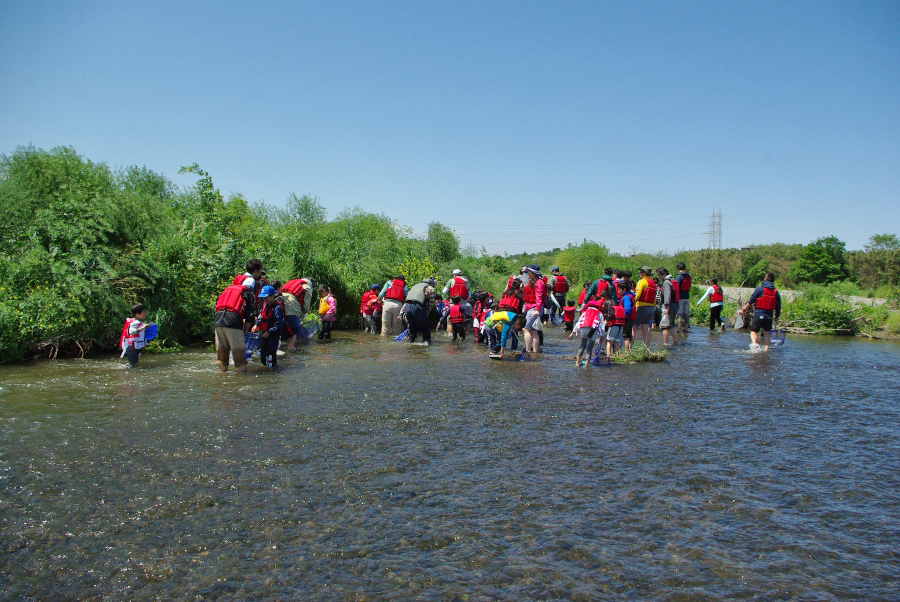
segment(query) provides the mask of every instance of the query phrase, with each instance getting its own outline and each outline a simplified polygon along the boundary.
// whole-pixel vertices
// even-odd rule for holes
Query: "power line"
[[[498,234],[492,233],[488,234],[466,233],[457,233],[457,236],[463,237],[470,236],[488,236],[492,238],[517,238],[526,237],[530,238],[539,237],[587,237],[596,236],[596,232],[585,234],[566,233],[546,234]],[[677,230],[695,230],[698,226],[687,226],[689,227],[671,228],[667,228],[666,231]],[[620,230],[615,233],[619,234],[642,233],[647,231],[643,230],[622,231]],[[696,235],[706,234],[706,231],[699,231]]]
[[[642,237],[640,241],[659,240],[666,240],[676,238],[694,238],[705,233],[706,232],[700,232],[692,234],[661,237]],[[531,246],[538,245],[542,245],[547,243],[536,243],[523,242],[519,243],[488,243],[477,245],[470,243],[474,246],[507,246],[505,247],[520,245],[518,244]],[[628,238],[630,239],[613,240],[593,241],[601,244],[623,242],[634,242],[634,239]]]
[[[533,223],[517,224],[504,223],[503,226],[512,227],[525,227],[530,228],[553,227],[571,227],[575,226],[588,227],[606,227],[622,225],[639,224],[669,223],[680,221],[688,221],[705,220],[709,217],[695,217],[693,218],[679,218],[656,220],[639,220],[624,222],[610,222],[591,224],[578,223],[556,224],[537,224]],[[497,224],[493,223],[468,224],[462,223],[448,223],[438,222],[444,226],[485,227],[496,229]],[[429,224],[434,222],[402,221],[395,221],[399,224]]]

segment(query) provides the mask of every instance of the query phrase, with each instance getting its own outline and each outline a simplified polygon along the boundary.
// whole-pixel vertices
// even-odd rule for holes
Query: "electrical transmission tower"
[[[722,219],[721,206],[717,212],[715,208],[710,216],[708,235],[708,247],[711,249],[722,249]]]

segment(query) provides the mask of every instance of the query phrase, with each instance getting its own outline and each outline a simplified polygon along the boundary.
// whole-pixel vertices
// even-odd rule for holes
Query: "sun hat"
[[[553,266],[551,269],[552,273],[554,271],[559,271],[559,266]]]
[[[381,285],[376,283],[370,286],[370,289],[373,290],[380,289],[381,287]]]
[[[535,264],[529,264],[525,269],[535,274],[538,278],[542,278],[542,274],[539,267]]]
[[[259,295],[259,298],[264,298],[275,294],[276,292],[275,288],[268,285],[263,287]]]
[[[652,274],[652,268],[651,268],[648,266],[641,266],[643,267],[639,268],[639,271],[644,272],[648,274]]]
[[[454,276],[457,275],[461,275],[462,273],[463,272],[459,269],[454,269],[452,273]]]

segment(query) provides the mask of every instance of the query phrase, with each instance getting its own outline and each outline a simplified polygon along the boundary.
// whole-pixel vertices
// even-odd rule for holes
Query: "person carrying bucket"
[[[710,303],[710,310],[709,329],[712,334],[716,329],[724,332],[724,325],[721,318],[721,314],[724,306],[724,296],[723,289],[718,284],[717,278],[712,278],[707,281],[708,288],[704,294],[698,301],[696,305],[699,306],[708,296]]]
[[[751,346],[758,347],[758,332],[762,329],[764,338],[764,350],[768,352],[771,342],[770,337],[773,324],[780,316],[782,305],[781,296],[774,284],[774,274],[770,272],[765,277],[761,285],[757,287],[741,311],[745,316],[752,304],[755,307],[750,328]]]

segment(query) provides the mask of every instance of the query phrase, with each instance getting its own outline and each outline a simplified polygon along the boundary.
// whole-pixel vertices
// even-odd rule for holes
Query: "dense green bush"
[[[429,224],[427,236],[420,239],[385,216],[370,214],[358,208],[344,210],[331,221],[315,197],[290,195],[283,209],[260,203],[251,206],[240,194],[225,199],[215,187],[211,176],[195,164],[181,169],[198,177],[195,187],[181,191],[160,174],[134,166],[119,171],[80,157],[71,147],[46,151],[24,146],[12,154],[0,156],[0,340],[0,362],[14,361],[32,354],[83,354],[114,347],[131,304],[143,301],[150,309],[150,319],[160,324],[160,347],[210,343],[215,298],[253,256],[262,259],[270,281],[306,276],[331,287],[337,299],[339,327],[356,326],[359,295],[374,282],[383,282],[405,268],[417,278],[432,268],[441,288],[455,268],[461,268],[473,286],[500,295],[508,278],[523,265],[537,263],[546,274],[557,264],[570,281],[570,298],[576,298],[584,281],[597,279],[606,266],[631,270],[636,278],[641,265],[674,267],[676,261],[685,261],[697,284],[715,275],[722,284],[757,278],[764,268],[784,275],[802,251],[799,245],[769,245],[748,250],[726,249],[620,256],[592,240],[543,253],[490,257],[471,248],[460,254],[458,240],[450,229],[438,223]],[[813,294],[785,313],[793,322],[814,328],[855,328],[855,322],[845,316],[847,305],[833,294],[859,291],[851,284],[822,295]],[[895,300],[900,266],[900,251],[875,248],[865,253],[850,253],[848,262],[868,286],[887,286]],[[691,311],[695,324],[708,320],[708,303]],[[727,303],[723,316],[731,316],[736,306]],[[705,288],[696,286],[691,297],[697,299]]]

